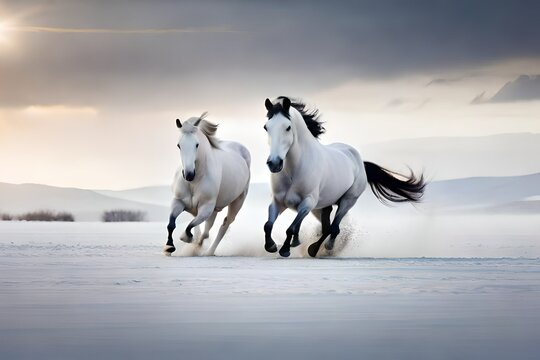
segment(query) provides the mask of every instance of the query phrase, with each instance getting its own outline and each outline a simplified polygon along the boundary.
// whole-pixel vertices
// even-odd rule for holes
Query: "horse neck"
[[[301,116],[291,116],[291,122],[293,123],[295,134],[293,143],[287,154],[284,165],[286,173],[292,176],[300,163],[301,162],[305,152],[312,151],[316,151],[321,145],[314,136],[310,132]]]
[[[199,149],[197,159],[198,163],[197,172],[197,178],[202,178],[204,174],[209,173],[209,169],[215,165],[215,155],[212,147],[209,141],[206,136],[199,129],[198,131],[199,145]]]

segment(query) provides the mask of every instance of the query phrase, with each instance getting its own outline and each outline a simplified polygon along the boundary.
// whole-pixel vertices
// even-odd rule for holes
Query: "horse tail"
[[[369,162],[364,162],[365,172],[366,170],[367,180],[375,196],[384,204],[388,204],[388,201],[393,202],[420,202],[426,185],[423,174],[417,176],[411,171],[410,176],[405,176],[386,169],[376,164]],[[402,181],[399,177],[404,178]]]

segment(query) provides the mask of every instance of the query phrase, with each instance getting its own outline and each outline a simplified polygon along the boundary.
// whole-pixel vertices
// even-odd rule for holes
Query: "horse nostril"
[[[271,160],[267,160],[266,164],[269,165],[272,163]]]
[[[194,180],[196,174],[195,171],[187,171],[185,174],[185,179],[186,181],[190,181]]]

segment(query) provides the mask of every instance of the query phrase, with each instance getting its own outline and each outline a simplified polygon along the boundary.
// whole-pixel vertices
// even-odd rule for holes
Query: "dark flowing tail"
[[[364,166],[367,174],[367,180],[375,196],[384,204],[388,204],[388,201],[393,202],[418,202],[421,200],[426,184],[422,173],[418,178],[412,171],[408,177],[383,168],[376,164],[369,162],[364,162]],[[404,180],[399,179],[398,177],[404,178]]]

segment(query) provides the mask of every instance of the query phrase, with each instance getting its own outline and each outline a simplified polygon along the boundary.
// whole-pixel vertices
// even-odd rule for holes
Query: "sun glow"
[[[75,107],[63,105],[53,105],[49,106],[31,105],[24,109],[23,112],[25,114],[35,116],[71,116],[75,115],[88,116],[96,116],[98,113],[97,108],[81,106],[83,107]]]
[[[6,35],[7,31],[7,27],[4,23],[0,21],[0,42]]]
[[[0,45],[7,43],[10,30],[10,26],[5,22],[4,21],[0,21]]]

